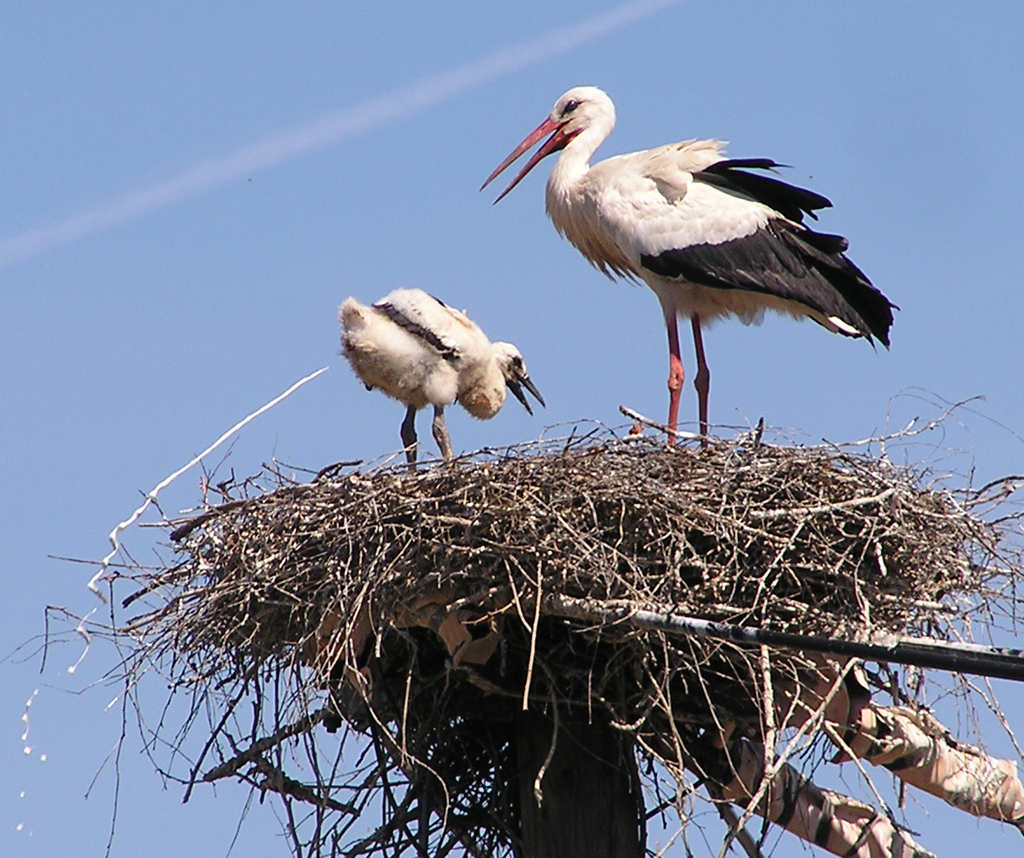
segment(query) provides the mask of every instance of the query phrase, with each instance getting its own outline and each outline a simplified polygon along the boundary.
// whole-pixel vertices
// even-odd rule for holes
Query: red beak
[[[553,132],[547,140],[534,154],[507,187],[494,202],[498,202],[506,195],[545,157],[564,148],[574,137],[575,133],[565,134],[564,125],[547,118],[510,153],[481,186],[481,191],[510,165],[548,133]]]

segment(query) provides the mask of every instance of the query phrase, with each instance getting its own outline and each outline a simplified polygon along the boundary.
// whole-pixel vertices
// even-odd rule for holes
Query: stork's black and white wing
[[[679,145],[637,154],[648,159],[641,169],[623,170],[613,182],[603,177],[599,207],[604,225],[615,230],[618,245],[627,250],[639,275],[657,290],[656,278],[684,282],[713,290],[738,290],[748,297],[720,294],[723,305],[736,309],[760,306],[808,315],[832,329],[850,336],[876,337],[888,347],[893,305],[875,288],[861,270],[845,256],[848,242],[840,236],[815,232],[802,223],[805,216],[832,205],[824,196],[751,171],[779,166],[769,159],[709,160],[706,151],[688,152]],[[614,158],[597,165],[597,169],[620,160]]]

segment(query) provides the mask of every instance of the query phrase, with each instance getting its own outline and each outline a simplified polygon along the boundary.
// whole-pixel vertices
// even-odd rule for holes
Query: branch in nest
[[[355,805],[342,803],[320,794],[303,784],[289,777],[279,769],[271,764],[263,757],[257,757],[251,760],[256,770],[265,775],[265,779],[257,785],[259,789],[278,793],[284,796],[288,796],[309,804],[348,814],[357,814],[358,810]]]
[[[247,749],[205,773],[201,780],[205,782],[212,782],[235,774],[247,763],[257,761],[267,751],[289,738],[312,730],[330,711],[328,707],[324,707],[280,729],[270,736],[257,741]]]

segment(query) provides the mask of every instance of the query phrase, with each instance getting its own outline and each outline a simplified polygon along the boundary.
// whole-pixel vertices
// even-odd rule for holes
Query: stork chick
[[[544,400],[528,376],[521,353],[512,343],[492,342],[465,313],[453,309],[420,289],[397,289],[369,307],[350,297],[339,307],[343,353],[368,390],[377,389],[408,406],[400,435],[410,464],[417,459],[416,412],[429,404],[434,405],[433,435],[445,460],[452,459],[451,441],[444,419],[444,407],[457,400],[474,418],[491,419],[502,408],[509,388],[529,413],[533,413],[522,388],[530,392],[543,407]]]

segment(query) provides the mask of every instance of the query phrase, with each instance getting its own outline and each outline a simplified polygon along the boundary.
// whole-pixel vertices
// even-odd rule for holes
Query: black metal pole
[[[547,596],[544,603],[548,613],[570,618],[594,622],[613,622],[634,628],[659,630],[670,633],[693,635],[748,645],[767,645],[793,650],[859,658],[868,661],[895,663],[1019,681],[1024,681],[1024,651],[973,644],[959,644],[897,636],[893,643],[868,643],[783,632],[706,620],[670,612],[616,605],[610,606],[562,596]]]

